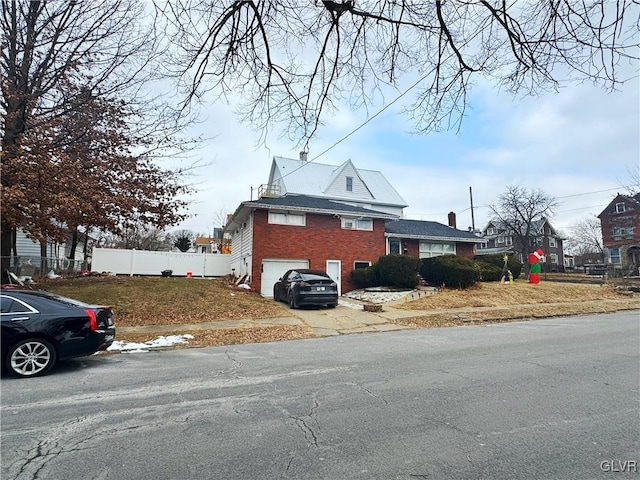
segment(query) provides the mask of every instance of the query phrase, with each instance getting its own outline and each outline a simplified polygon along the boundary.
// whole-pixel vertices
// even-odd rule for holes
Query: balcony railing
[[[259,186],[258,191],[258,198],[277,198],[281,196],[281,190],[279,185],[264,184]]]

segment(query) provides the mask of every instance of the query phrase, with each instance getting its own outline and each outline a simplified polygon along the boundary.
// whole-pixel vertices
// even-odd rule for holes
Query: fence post
[[[130,276],[132,277],[134,273],[135,254],[136,250],[132,248],[131,253],[130,272]]]

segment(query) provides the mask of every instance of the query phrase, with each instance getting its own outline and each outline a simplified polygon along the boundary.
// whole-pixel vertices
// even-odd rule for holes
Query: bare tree
[[[576,255],[599,254],[601,262],[604,262],[604,250],[602,233],[600,220],[593,214],[575,223],[571,226],[569,240]]]
[[[174,71],[182,77],[189,101],[211,90],[220,95],[239,94],[246,100],[240,110],[243,117],[262,129],[275,122],[286,121],[291,138],[308,142],[318,127],[323,113],[329,113],[340,102],[348,102],[352,108],[368,106],[390,94],[397,98],[402,85],[413,84],[413,104],[407,109],[418,132],[460,127],[473,81],[482,76],[498,87],[514,93],[533,94],[557,89],[563,81],[591,81],[608,89],[616,88],[637,56],[639,5],[635,0],[472,1],[466,0],[398,1],[331,0],[296,2],[286,0],[217,2],[180,1],[156,3],[158,18],[167,22],[162,26],[171,32],[178,50]]]
[[[117,248],[156,251],[167,251],[171,249],[173,241],[170,234],[161,229],[153,227],[149,227],[141,224],[136,226],[131,225],[127,228],[122,230],[120,234],[114,234],[108,233],[104,234],[98,239],[97,243],[100,247],[109,248]]]
[[[628,167],[627,169],[628,177],[620,184],[627,190],[628,195],[633,196],[640,193],[640,163],[634,167]]]
[[[513,186],[508,186],[505,192],[498,197],[498,203],[489,205],[490,210],[495,220],[513,236],[514,244],[526,263],[529,252],[541,246],[537,244],[535,222],[550,216],[557,205],[557,200],[553,197],[538,189],[529,189],[525,187]]]

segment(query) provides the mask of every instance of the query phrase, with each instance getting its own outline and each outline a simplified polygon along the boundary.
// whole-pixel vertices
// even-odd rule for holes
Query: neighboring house
[[[203,237],[197,236],[194,242],[195,253],[218,253],[218,246],[220,242],[220,239],[209,237]]]
[[[532,221],[528,249],[532,252],[539,248],[544,251],[543,272],[550,272],[565,271],[563,243],[563,239],[546,218]],[[518,237],[499,221],[490,221],[482,231],[482,242],[477,251],[477,255],[483,255],[497,253],[513,254],[525,264],[527,259],[522,257],[522,249],[518,242]]]
[[[398,218],[392,214],[363,208],[327,199],[291,194],[276,198],[264,197],[254,201],[243,201],[225,227],[225,231],[232,235],[231,267],[236,276],[247,276],[252,286],[264,296],[272,296],[274,284],[287,270],[297,268],[308,268],[326,271],[338,283],[340,294],[353,289],[350,279],[350,272],[356,268],[371,265],[386,253],[385,232],[385,221]]]
[[[300,160],[278,157],[274,157],[269,176],[268,184],[259,188],[259,197],[278,197],[291,193],[339,201],[401,217],[406,203],[381,172],[356,168],[352,161],[348,160],[339,166],[316,163],[306,161],[306,153],[302,151]]]
[[[449,254],[455,254],[467,258],[472,259],[476,252],[476,246],[484,241],[470,232],[456,229],[455,213],[451,212],[449,216],[449,226],[434,222],[402,219],[386,222],[385,227],[385,235],[387,239],[387,253],[394,254],[406,254],[414,257],[425,258]]]
[[[90,249],[89,247],[95,239],[82,233],[79,240],[73,259],[69,258],[71,251],[71,236],[63,242],[47,241],[45,261],[41,259],[41,247],[40,243],[29,238],[22,230],[18,229],[16,233],[16,240],[17,264],[12,268],[17,275],[22,276],[32,276],[36,274],[47,274],[42,269],[66,270],[70,267],[75,270],[79,270],[85,267],[91,260]]]
[[[618,194],[598,216],[601,222],[601,228],[607,263],[636,275],[640,274],[640,193],[631,196]]]

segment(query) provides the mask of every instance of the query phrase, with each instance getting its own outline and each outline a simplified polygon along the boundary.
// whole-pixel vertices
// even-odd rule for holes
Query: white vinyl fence
[[[93,248],[92,257],[91,272],[109,272],[119,275],[149,275],[160,276],[163,270],[173,270],[173,276],[186,276],[190,274],[194,277],[219,277],[231,274],[231,255],[224,254],[168,252],[98,248]]]

